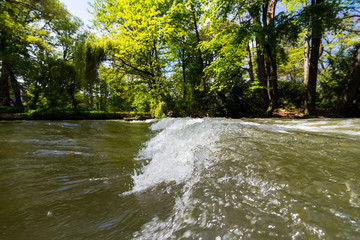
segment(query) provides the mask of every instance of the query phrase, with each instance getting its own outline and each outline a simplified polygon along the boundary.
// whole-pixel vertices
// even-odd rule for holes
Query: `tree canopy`
[[[210,0],[95,0],[92,6],[95,34],[84,28],[80,20],[70,14],[58,0],[1,0],[0,5],[0,90],[1,104],[6,106],[15,105],[28,111],[72,109],[77,112],[85,110],[150,112],[154,117],[162,117],[169,113],[175,116],[272,116],[279,108],[286,109],[295,108],[309,115],[324,111],[347,115],[360,115],[359,42],[360,1],[320,0],[242,0],[238,1]]]

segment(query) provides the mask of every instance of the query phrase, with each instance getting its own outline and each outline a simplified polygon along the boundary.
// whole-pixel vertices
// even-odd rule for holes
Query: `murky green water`
[[[360,239],[360,119],[324,119],[302,120],[251,119],[233,120],[206,118],[208,119],[164,119],[157,123],[127,123],[119,121],[36,121],[0,122],[0,239]]]

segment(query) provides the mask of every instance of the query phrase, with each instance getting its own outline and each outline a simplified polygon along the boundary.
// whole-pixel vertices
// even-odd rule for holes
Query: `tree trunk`
[[[305,30],[304,47],[304,84],[307,85],[308,85],[309,70],[310,66],[310,58],[309,60],[310,53],[310,41],[309,30],[306,26]],[[304,7],[307,7],[307,1],[304,2]]]
[[[269,106],[267,110],[267,115],[272,115],[272,113],[277,106],[277,72],[276,49],[276,45],[275,26],[274,19],[275,11],[277,0],[270,0],[264,4],[263,9],[263,22],[268,31],[266,35],[267,37],[265,44],[266,57],[266,61],[268,80],[269,101]]]
[[[268,107],[269,103],[269,99],[267,89],[267,78],[265,64],[265,60],[264,56],[263,51],[261,48],[260,42],[259,41],[257,37],[256,39],[256,49],[257,55],[256,59],[257,65],[257,76],[259,80],[259,84],[261,88],[260,91],[260,97],[262,108],[265,109]]]
[[[0,55],[1,59],[0,59],[2,63],[1,67],[0,80],[0,103],[4,104],[6,106],[10,106],[10,91],[9,78],[8,63],[6,60],[6,56],[4,40],[0,38]]]
[[[3,60],[1,71],[0,82],[0,92],[1,102],[6,106],[10,106],[10,92],[9,77],[9,73],[7,65],[7,63]]]
[[[201,50],[199,47],[200,41],[201,43],[200,35],[198,29],[197,23],[196,12],[193,4],[191,4],[192,15],[193,17],[194,29],[196,34],[197,40],[198,53],[199,57],[199,61],[201,69],[201,78],[203,85],[204,91],[206,91],[207,87],[206,80],[204,74],[204,68],[205,68],[202,54]]]
[[[268,109],[267,110],[267,114],[271,116],[273,111],[277,106],[277,66],[276,57],[275,48],[270,46],[269,44],[266,44],[266,48],[267,56],[266,61],[267,59],[267,68],[268,74],[267,72],[268,78],[268,82],[269,100],[270,100]]]
[[[351,106],[352,105],[360,86],[360,47],[359,47],[353,71],[352,71],[345,90],[343,98],[341,102],[338,106],[337,112],[342,115],[346,115]]]
[[[307,85],[305,85],[305,93],[306,91],[305,98],[304,106],[305,108],[305,114],[313,114],[315,110],[315,106],[316,86],[317,82],[318,64],[319,59],[320,55],[321,37],[316,37],[318,38],[312,38],[311,49],[311,55],[310,62],[309,75]]]
[[[72,102],[72,104],[77,114],[79,114],[78,105],[78,104],[75,97],[75,89],[76,89],[75,85],[76,87],[75,83],[71,83],[73,84],[70,84],[68,91],[69,94],[71,98]]]
[[[310,57],[309,59],[310,53],[310,38],[308,28],[306,28],[305,31],[305,37],[304,42],[305,40],[304,47],[304,82],[305,90],[309,84],[308,80],[309,80],[310,61]],[[306,99],[307,99],[306,94],[306,90],[304,93],[303,99],[304,97],[304,105],[307,104]]]
[[[254,25],[261,29],[261,33],[256,33],[255,39],[256,41],[256,50],[257,56],[256,61],[258,66],[257,71],[257,76],[259,80],[259,84],[262,88],[260,94],[263,109],[267,109],[267,114],[271,115],[277,103],[277,73],[276,50],[276,43],[275,28],[274,17],[277,0],[268,0],[258,8],[255,6],[250,13],[252,17]],[[261,12],[263,14],[258,14]]]
[[[161,77],[161,71],[159,62],[159,58],[157,46],[157,42],[155,38],[153,41],[154,52],[155,56],[156,67],[155,72],[156,72],[155,77],[155,86],[156,90],[157,88],[161,88],[161,82],[159,80]]]
[[[253,83],[254,81],[254,75],[253,68],[252,57],[250,49],[249,42],[246,47],[248,62],[249,60],[249,66],[248,70],[250,81],[251,82]]]
[[[305,82],[305,93],[304,110],[305,114],[314,114],[315,109],[316,86],[317,82],[318,64],[320,56],[321,45],[322,33],[323,29],[321,28],[322,22],[321,24],[321,19],[312,19],[311,26],[312,30],[311,45],[311,50],[310,63],[308,79],[307,84]],[[312,5],[319,4],[323,2],[323,0],[312,0]]]
[[[11,86],[14,92],[15,98],[15,105],[18,107],[23,107],[23,106],[21,98],[21,87],[17,80],[15,75],[13,71],[10,66],[9,70],[9,74]]]
[[[185,49],[181,49],[181,63],[182,69],[183,85],[183,97],[185,100],[186,96],[186,71],[185,54]]]
[[[304,83],[307,84],[309,75],[310,61],[309,57],[310,49],[309,34],[307,33],[305,33],[305,37],[304,54]]]

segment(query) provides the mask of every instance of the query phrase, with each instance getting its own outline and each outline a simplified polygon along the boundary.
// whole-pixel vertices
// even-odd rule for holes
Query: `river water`
[[[360,239],[360,119],[319,119],[297,120],[262,119],[212,119],[168,118],[155,122],[91,121],[0,121],[0,239],[209,239]]]

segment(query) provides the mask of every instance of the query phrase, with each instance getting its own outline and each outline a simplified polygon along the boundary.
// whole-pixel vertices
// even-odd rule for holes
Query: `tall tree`
[[[268,115],[272,115],[272,113],[277,106],[277,100],[278,96],[277,91],[277,50],[276,46],[277,42],[275,30],[275,19],[274,19],[277,0],[270,0],[265,2],[263,6],[263,24],[266,31],[266,37],[265,41],[264,46],[266,53],[266,58],[267,78],[267,84],[269,91],[269,97],[270,103],[267,112]]]
[[[162,21],[165,13],[168,8],[168,3],[159,0],[147,1],[124,0],[120,2],[112,0],[97,0],[94,4],[94,9],[97,20],[97,25],[100,29],[107,32],[107,38],[113,42],[113,52],[117,62],[117,67],[122,69],[125,73],[134,76],[146,82],[151,89],[158,88],[162,77],[165,64],[162,58],[163,44],[163,34],[161,30]]]
[[[190,112],[195,110],[196,106],[200,104],[208,89],[209,84],[205,75],[204,70],[206,66],[207,55],[200,47],[201,42],[206,39],[206,27],[200,28],[200,21],[202,13],[200,1],[188,0],[178,0],[173,2],[170,10],[165,17],[165,23],[161,26],[164,33],[164,45],[168,50],[166,59],[170,62],[175,62],[171,66],[171,80],[174,84],[172,94],[174,96],[183,96],[179,99],[175,99],[176,110],[182,112]],[[179,87],[182,90],[178,91]]]
[[[311,48],[309,69],[308,74],[305,78],[305,95],[304,108],[305,114],[310,114],[314,113],[315,109],[315,100],[317,79],[318,69],[318,64],[321,52],[321,42],[323,31],[324,31],[322,19],[319,7],[318,10],[312,14],[311,19]],[[322,4],[325,0],[312,0],[312,7],[317,7]]]
[[[352,104],[356,96],[359,91],[360,85],[360,46],[359,46],[354,66],[347,83],[343,98],[339,105],[337,109],[338,113],[342,115],[346,115]]]
[[[281,39],[285,37],[292,39],[298,31],[295,25],[295,19],[281,13],[275,16],[277,0],[272,0],[262,1],[258,0],[246,1],[223,1],[215,0],[210,2],[209,9],[212,23],[221,21],[223,22],[230,21],[239,23],[239,32],[243,33],[237,35],[237,42],[247,41],[254,38],[256,43],[256,75],[260,88],[260,94],[261,104],[269,116],[273,111],[277,106],[277,85],[278,51],[280,47]],[[250,56],[247,60],[250,61]],[[290,32],[291,26],[293,28]]]
[[[308,23],[305,23],[304,40],[304,63],[303,67],[304,71],[304,84],[307,85],[308,85],[308,81],[310,65],[310,35],[308,25]],[[304,6],[306,9],[307,5],[308,7],[307,0],[304,1]]]
[[[322,39],[325,31],[333,30],[337,31],[344,28],[344,20],[348,18],[351,11],[353,11],[356,5],[354,1],[347,2],[341,1],[319,0],[312,0],[310,6],[306,6],[302,12],[303,21],[306,25],[309,21],[309,28],[311,32],[310,39],[311,43],[310,52],[310,62],[308,76],[305,76],[305,91],[304,110],[305,114],[313,114],[315,111],[316,94],[318,74],[318,67],[319,61],[322,51]]]
[[[19,0],[17,1],[9,0],[0,1],[0,59],[2,64],[0,78],[0,98],[6,105],[10,105],[10,90],[13,89],[16,100],[16,104],[21,105],[20,90],[20,86],[17,77],[17,70],[22,68],[19,64],[23,63],[28,56],[28,49],[32,46],[40,46],[44,48],[50,48],[48,43],[43,38],[50,33],[49,27],[57,21],[66,17],[68,13],[62,4],[57,0]]]

